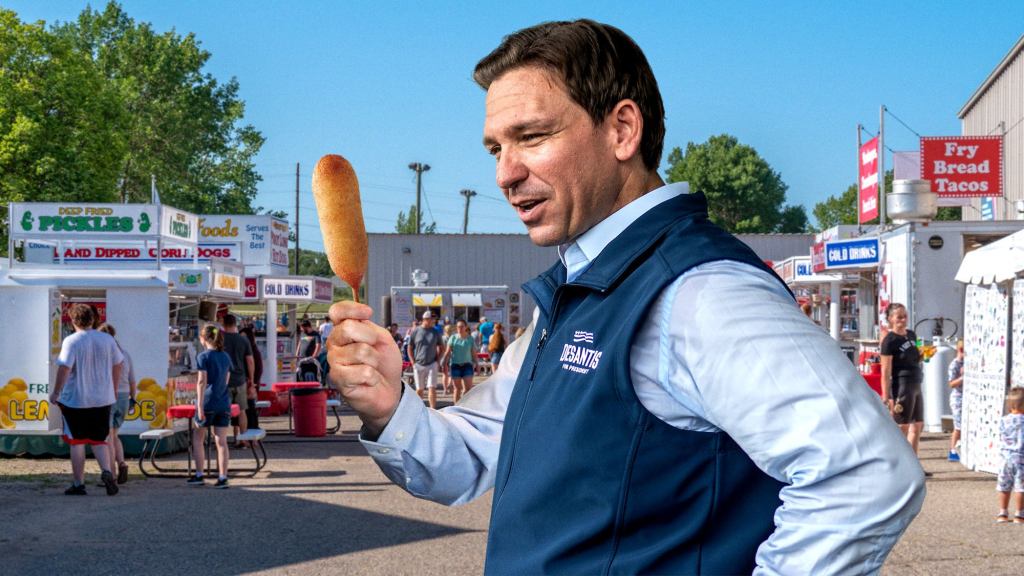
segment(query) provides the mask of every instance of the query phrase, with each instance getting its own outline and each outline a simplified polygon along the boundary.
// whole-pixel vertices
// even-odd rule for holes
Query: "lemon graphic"
[[[166,413],[160,412],[155,415],[153,421],[151,422],[149,427],[155,429],[159,428],[163,428],[166,424]]]
[[[160,387],[155,380],[151,378],[144,378],[139,381],[137,386],[140,391],[153,389],[157,389]]]
[[[0,429],[14,429],[15,427],[14,423],[8,416],[5,412],[0,411]]]
[[[23,379],[19,378],[11,378],[4,387],[4,390],[12,390],[23,391],[27,390],[27,385]]]

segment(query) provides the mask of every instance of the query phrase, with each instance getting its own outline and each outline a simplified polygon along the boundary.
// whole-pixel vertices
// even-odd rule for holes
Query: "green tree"
[[[395,228],[396,233],[401,234],[416,234],[416,220],[414,216],[416,213],[416,205],[411,205],[408,215],[403,211],[399,212]],[[436,233],[436,222],[427,223],[423,221],[423,214],[421,209],[418,214],[422,223],[421,228],[421,233],[426,234],[432,234]]]
[[[760,157],[754,148],[740,143],[735,136],[725,134],[711,137],[703,144],[687,143],[685,154],[678,146],[668,156],[669,165],[666,175],[669,182],[687,181],[693,190],[702,192],[708,197],[710,219],[732,233],[758,233],[777,232],[782,222],[787,186],[766,161]],[[791,224],[796,214],[794,210],[789,216],[787,224]]]
[[[837,196],[830,196],[825,200],[816,204],[812,211],[819,229],[824,230],[842,224],[857,224],[858,213],[857,208],[858,189],[857,184],[852,184],[844,192]]]
[[[54,27],[53,34],[73,43],[82,51],[91,55],[99,71],[119,97],[121,107],[127,119],[122,128],[123,149],[118,165],[121,197],[130,202],[148,202],[150,197],[150,175],[155,175],[162,202],[196,213],[251,213],[259,177],[252,161],[265,140],[252,125],[242,125],[244,102],[238,97],[239,83],[233,78],[222,84],[203,68],[212,54],[202,49],[194,34],[179,35],[173,31],[158,33],[147,23],[136,23],[116,2],[110,1],[102,12],[87,7],[74,22]]]
[[[298,271],[298,275],[304,275],[317,276],[327,278],[332,278],[334,274],[325,253],[305,249],[301,249]],[[295,248],[289,249],[290,262],[295,262]]]
[[[52,35],[41,23],[23,24],[13,11],[0,9],[0,207],[0,252],[6,252],[8,231],[6,203],[22,201],[107,202],[115,200],[119,159],[127,146],[120,128],[128,123],[117,94],[94,65],[90,54],[81,50],[69,39]]]
[[[780,220],[777,231],[781,233],[805,233],[809,231],[809,226],[808,217],[804,206],[800,205],[787,205],[782,210],[780,216]]]

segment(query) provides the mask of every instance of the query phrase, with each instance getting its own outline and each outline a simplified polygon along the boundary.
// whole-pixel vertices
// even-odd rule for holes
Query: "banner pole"
[[[885,153],[884,136],[884,125],[885,105],[880,105],[880,126],[878,138],[878,183],[879,223],[880,229],[884,230],[886,223],[886,207],[884,157]]]
[[[863,221],[861,207],[861,182],[860,178],[862,138],[861,135],[861,125],[859,122],[856,126],[857,136],[857,181],[856,206],[858,229],[858,237],[862,232],[862,227]]]

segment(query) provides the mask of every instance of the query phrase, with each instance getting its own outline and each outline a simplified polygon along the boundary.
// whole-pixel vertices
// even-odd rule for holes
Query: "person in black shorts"
[[[93,329],[95,317],[94,309],[87,304],[76,304],[69,310],[75,332],[64,339],[56,362],[58,369],[55,383],[49,394],[49,403],[59,405],[63,421],[63,441],[69,445],[73,480],[72,484],[64,493],[68,495],[85,495],[84,472],[86,455],[85,446],[90,445],[101,470],[101,480],[108,495],[118,494],[118,489],[112,470],[112,460],[107,443],[110,427],[110,411],[116,400],[116,382],[120,379],[124,357],[114,339],[109,335]]]
[[[244,434],[248,429],[248,422],[245,410],[248,404],[250,389],[255,395],[255,383],[254,378],[255,368],[253,350],[247,338],[238,333],[237,318],[231,314],[226,314],[223,319],[223,338],[224,344],[223,351],[229,356],[232,365],[228,384],[230,403],[238,404],[240,411],[237,421],[232,423],[238,427],[235,434],[237,439],[239,431]],[[245,443],[237,442],[235,448],[248,447]]]
[[[200,340],[205,349],[197,358],[198,377],[197,394],[197,410],[195,418],[196,429],[193,438],[193,454],[196,464],[196,474],[187,480],[188,485],[200,486],[204,484],[205,442],[206,428],[213,428],[217,451],[218,473],[217,488],[228,488],[227,476],[229,459],[227,437],[231,421],[231,401],[228,383],[233,360],[224,352],[224,332],[213,325],[206,325],[200,333]]]
[[[894,419],[907,438],[916,455],[923,426],[923,404],[921,390],[923,375],[921,364],[922,356],[916,345],[917,334],[907,328],[908,317],[906,308],[903,304],[893,303],[885,310],[890,330],[881,343],[882,399],[889,408]]]
[[[298,361],[298,377],[297,381],[319,381],[319,367],[317,361],[317,357],[320,353],[321,349],[321,336],[312,326],[310,320],[303,320],[300,324],[301,332],[299,337],[297,349]]]

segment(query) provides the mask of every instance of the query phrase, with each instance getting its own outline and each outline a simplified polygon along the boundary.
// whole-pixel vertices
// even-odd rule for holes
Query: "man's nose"
[[[528,177],[529,172],[526,166],[520,159],[518,154],[511,150],[506,150],[501,153],[496,166],[496,180],[497,184],[501,189],[506,190],[511,189],[523,181]]]

